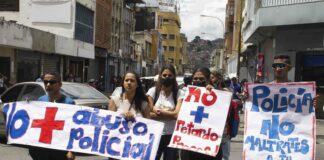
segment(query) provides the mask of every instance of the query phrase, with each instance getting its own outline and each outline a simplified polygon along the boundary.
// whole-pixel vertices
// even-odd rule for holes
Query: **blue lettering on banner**
[[[116,143],[117,144],[118,144],[122,141],[117,137],[113,137],[109,139],[107,143],[107,148],[106,146],[107,152],[108,154],[114,156],[119,156],[120,154],[120,152],[113,150],[112,144]]]
[[[28,128],[29,124],[29,117],[28,113],[24,110],[20,110],[16,112],[12,119],[10,126],[10,137],[13,139],[15,139],[19,138],[25,134]],[[15,128],[15,125],[17,121],[21,120],[21,126],[20,124],[19,128]]]
[[[91,137],[84,137],[80,139],[80,143],[79,144],[81,145],[79,145],[81,149],[86,149],[90,148],[92,144],[92,140]]]
[[[100,116],[98,109],[90,110],[82,110],[76,111],[72,117],[72,122],[81,127],[76,128],[71,128],[66,150],[73,150],[74,146],[78,146],[78,148],[96,153],[105,154],[116,157],[120,157],[126,159],[130,158],[148,160],[150,159],[153,146],[155,139],[155,134],[148,134],[148,125],[142,122],[128,121],[124,117],[110,115]],[[4,113],[8,121],[6,125],[6,128],[11,138],[16,139],[24,135],[28,129],[30,122],[30,118],[26,110],[20,110],[16,111],[16,103],[13,103],[9,111],[9,105],[4,105]],[[145,143],[132,141],[135,136],[148,136],[149,140]],[[88,135],[82,126],[92,126],[94,130],[94,134]],[[119,137],[115,137],[116,132],[120,132],[116,135],[126,135]],[[21,123],[21,125],[17,127],[16,123]],[[129,123],[133,123],[131,129]],[[119,146],[120,150],[116,150],[117,146]],[[120,138],[125,136],[126,140]]]
[[[151,155],[151,152],[155,138],[154,134],[149,134],[149,141],[146,143],[132,143],[132,136],[144,136],[148,134],[148,128],[146,124],[142,122],[136,122],[136,120],[131,121],[127,121],[126,119],[119,116],[114,116],[110,115],[102,116],[99,115],[99,110],[95,109],[93,111],[89,110],[85,110],[77,111],[73,116],[73,122],[79,125],[89,125],[94,127],[94,133],[93,137],[85,137],[85,131],[81,128],[75,128],[71,129],[70,133],[70,137],[68,142],[67,149],[69,150],[73,149],[73,146],[76,145],[83,149],[89,149],[91,146],[91,152],[98,152],[101,154],[106,154],[110,155],[114,157],[131,158],[136,158],[140,159],[149,160]],[[118,132],[122,135],[132,134],[122,141],[119,137],[111,136],[110,137],[110,133],[114,130]],[[116,146],[121,146],[122,150],[116,150]],[[132,128],[129,127],[129,123],[133,123]]]
[[[273,115],[272,117],[272,121],[270,120],[264,120],[262,121],[262,125],[261,129],[260,134],[267,135],[269,135],[269,139],[280,139],[279,134],[279,133],[285,136],[287,136],[291,134],[294,130],[295,129],[295,125],[293,123],[289,122],[281,122],[283,123],[279,124],[279,115]]]
[[[6,130],[6,134],[12,138],[12,139],[16,139],[22,137],[26,132],[28,128],[30,121],[29,115],[28,114],[26,110],[20,110],[16,112],[16,103],[13,103],[10,112],[8,116],[8,114],[10,106],[11,105],[7,104],[3,107],[3,111],[4,117],[6,121],[6,127],[5,125]],[[16,122],[17,122],[20,121],[21,125],[17,128],[15,126]]]
[[[142,136],[147,134],[147,125],[145,123],[139,122],[140,123],[136,123],[133,128],[133,133],[138,136]]]
[[[247,136],[244,143],[250,145],[249,149],[252,151],[266,151],[271,153],[276,152],[280,152],[280,154],[284,155],[288,154],[299,153],[306,155],[309,151],[309,146],[308,141],[304,139],[300,141],[299,138],[289,138],[288,141],[275,140],[263,139],[253,136]]]
[[[278,113],[287,112],[289,108],[293,108],[296,113],[300,113],[304,111],[304,110],[310,113],[314,112],[314,109],[312,101],[313,99],[311,93],[306,93],[306,89],[302,88],[298,88],[297,90],[297,94],[300,98],[296,98],[296,93],[289,93],[288,95],[288,89],[284,87],[280,88],[279,90],[279,94],[273,94],[273,97],[269,96],[271,95],[271,91],[268,86],[260,85],[253,88],[252,105],[251,111],[254,112],[260,112],[260,108],[263,112],[269,112]],[[303,108],[306,107],[308,108]]]
[[[13,103],[12,106],[11,112],[9,114],[6,124],[6,132],[8,136],[9,134],[9,129],[10,131],[9,127],[11,124],[12,119],[13,115],[14,111],[15,113],[16,107],[16,103]],[[3,109],[6,111],[6,114],[8,110],[9,110],[9,105],[5,106],[8,107],[8,109]]]

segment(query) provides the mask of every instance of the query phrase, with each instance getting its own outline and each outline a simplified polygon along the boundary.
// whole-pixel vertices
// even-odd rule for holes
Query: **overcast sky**
[[[181,32],[186,34],[189,42],[197,35],[204,39],[208,39],[212,40],[214,39],[223,37],[224,29],[220,21],[225,22],[225,11],[227,0],[179,0],[180,6],[180,13],[179,13],[181,20]],[[216,16],[221,20],[215,18],[201,17],[202,13],[203,15]]]

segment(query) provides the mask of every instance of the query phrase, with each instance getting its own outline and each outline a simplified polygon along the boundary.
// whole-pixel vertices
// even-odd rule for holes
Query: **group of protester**
[[[163,67],[159,73],[157,83],[145,93],[142,83],[138,74],[132,71],[126,72],[121,80],[122,92],[120,95],[112,96],[109,102],[109,110],[116,112],[122,115],[128,120],[138,117],[142,117],[159,121],[165,124],[155,160],[160,160],[162,155],[164,160],[177,160],[179,155],[184,160],[196,160],[200,159],[207,160],[228,160],[230,155],[230,144],[231,138],[235,137],[237,133],[239,122],[238,109],[242,103],[237,101],[243,100],[248,96],[242,88],[242,84],[237,83],[237,79],[232,79],[231,83],[227,84],[223,80],[223,75],[219,72],[214,71],[212,72],[207,68],[199,68],[194,71],[191,78],[185,77],[185,84],[201,87],[206,87],[207,90],[215,89],[229,91],[233,93],[232,101],[231,101],[219,151],[215,158],[210,156],[195,152],[184,150],[180,150],[168,147],[173,133],[177,117],[181,107],[185,89],[180,89],[177,84],[176,79],[176,73],[175,69],[172,65],[168,64]],[[62,95],[59,90],[62,85],[60,75],[53,73],[47,73],[44,77],[45,90],[49,93],[39,99],[45,101],[61,103],[72,103],[69,97]],[[279,83],[288,82],[288,72],[291,67],[289,57],[285,56],[275,56],[273,67],[275,80],[273,83]],[[32,155],[33,159],[54,159],[50,156],[58,156],[63,154],[55,154],[59,151],[45,149],[46,151],[33,148],[29,151]],[[69,152],[65,152],[63,157],[67,159],[74,159],[73,153]],[[36,154],[41,152],[43,154]],[[57,159],[62,159],[62,155],[61,157]]]
[[[158,76],[157,83],[145,93],[144,92],[143,86],[137,73],[131,71],[126,72],[122,80],[122,93],[117,96],[112,96],[109,105],[109,110],[118,112],[126,117],[126,119],[131,119],[138,116],[153,119],[164,123],[165,124],[159,146],[156,157],[157,160],[163,155],[163,159],[168,160],[176,160],[179,153],[177,149],[168,147],[173,133],[176,121],[184,96],[184,90],[179,88],[176,81],[176,73],[175,69],[172,65],[168,64],[161,68],[161,70]],[[239,118],[237,110],[237,104],[233,102],[231,104],[229,113],[226,124],[220,151],[218,155],[214,157],[194,152],[182,150],[180,155],[182,160],[211,159],[229,159],[230,147],[230,139],[236,134],[238,125]],[[192,78],[186,81],[188,85],[192,85],[200,87],[205,87],[209,90],[213,89],[226,90],[231,91],[230,87],[227,89],[225,85],[222,85],[222,75],[218,72],[212,72],[207,68],[197,68],[192,74]]]

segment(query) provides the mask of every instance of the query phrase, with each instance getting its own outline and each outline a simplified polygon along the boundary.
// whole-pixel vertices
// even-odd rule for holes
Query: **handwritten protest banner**
[[[218,152],[221,141],[229,107],[232,94],[228,92],[218,90],[206,91],[206,89],[201,87],[197,88],[193,86],[188,86],[176,123],[175,129],[170,142],[169,147],[178,148],[188,150],[205,154],[212,156],[216,156]]]
[[[126,120],[117,113],[105,110],[101,110],[88,107],[56,103],[42,102],[17,102],[6,104],[3,111],[6,116],[6,127],[8,138],[8,144],[21,144],[61,150],[94,154],[109,157],[124,159],[142,159],[147,160],[154,159],[155,157],[164,125],[162,123],[142,118],[137,118],[131,122]]]
[[[300,82],[298,83],[285,83],[263,84],[248,84],[249,99],[246,103],[244,141],[244,160],[253,160],[257,159],[274,160],[315,160],[316,126],[316,122],[313,104],[312,101],[315,94],[315,82]]]

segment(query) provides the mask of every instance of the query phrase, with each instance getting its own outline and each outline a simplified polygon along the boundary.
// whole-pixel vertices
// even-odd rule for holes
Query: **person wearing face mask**
[[[200,87],[206,87],[207,90],[210,90],[214,88],[210,83],[210,77],[211,73],[209,69],[205,67],[203,67],[195,70],[192,75],[193,75],[192,80],[192,85]],[[181,150],[181,160],[222,160],[222,148],[221,145],[218,153],[215,157],[199,153],[186,150]]]
[[[150,106],[153,106],[150,116],[152,119],[157,120],[165,124],[159,146],[156,157],[156,160],[160,160],[163,153],[163,160],[177,160],[177,149],[173,148],[169,148],[168,145],[170,142],[175,125],[176,120],[182,103],[183,97],[181,90],[178,89],[176,79],[176,74],[175,69],[172,65],[166,64],[161,70],[156,86],[149,89],[147,93]]]
[[[210,77],[211,85],[212,83],[213,87],[217,89],[218,88],[224,88],[226,87],[224,82],[223,81],[223,76],[221,72],[217,71],[212,71]]]

